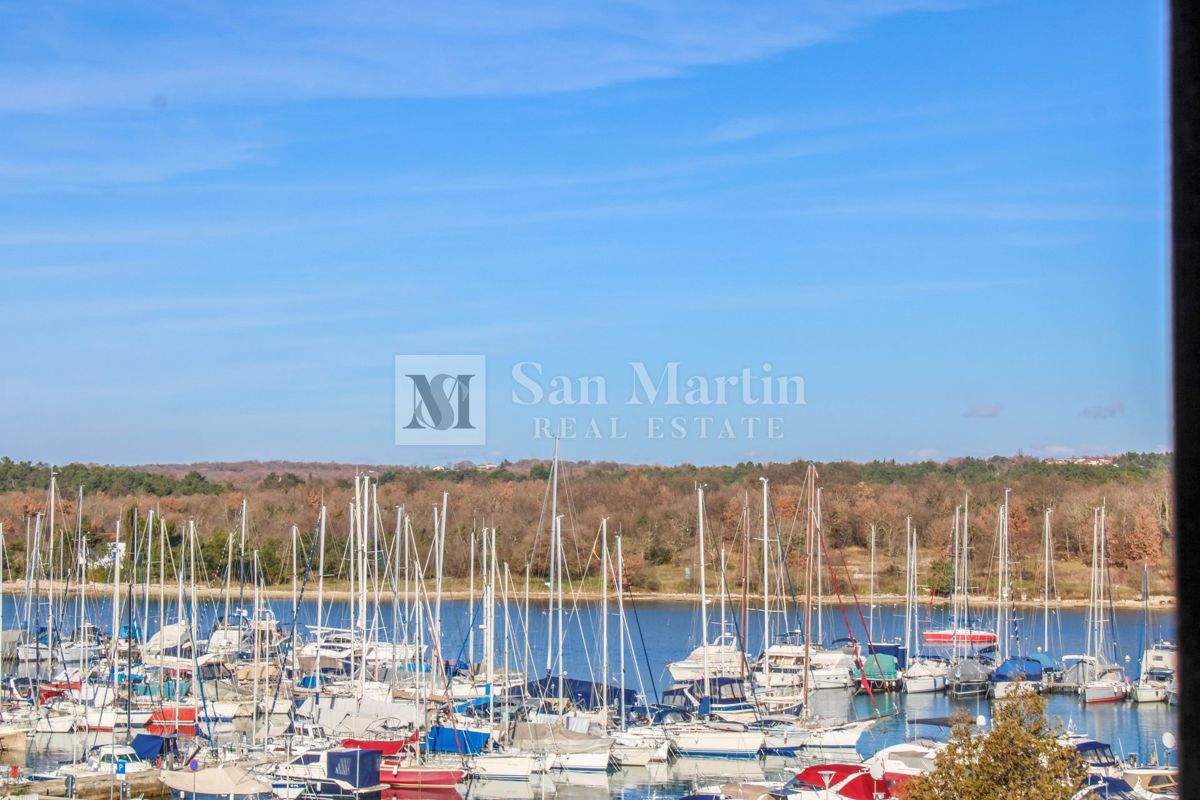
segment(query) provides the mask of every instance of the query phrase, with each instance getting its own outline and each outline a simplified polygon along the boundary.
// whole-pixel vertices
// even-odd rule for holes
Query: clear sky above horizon
[[[562,3],[532,1],[497,3],[0,3],[0,306],[5,358],[0,403],[0,455],[51,462],[139,463],[282,458],[370,463],[426,463],[548,456],[552,444],[535,435],[538,417],[576,416],[581,435],[563,443],[564,457],[658,463],[814,459],[917,459],[1024,452],[1045,457],[1169,448],[1166,212],[1165,14],[1159,3],[934,0]],[[394,443],[394,355],[431,353],[487,356],[487,445],[403,448]],[[769,409],[737,402],[700,408],[631,406],[631,361],[708,379],[762,369],[803,378],[805,403]],[[549,375],[606,379],[609,404],[568,407],[514,402],[513,365],[533,361]],[[779,437],[748,436],[739,419],[777,414]],[[732,420],[735,436],[699,435],[697,415]],[[589,420],[625,438],[582,436]],[[663,437],[646,433],[654,415],[667,420]],[[670,436],[673,415],[685,416],[683,439]]]

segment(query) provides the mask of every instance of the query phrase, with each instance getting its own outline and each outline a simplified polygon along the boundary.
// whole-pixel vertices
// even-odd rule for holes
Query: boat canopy
[[[881,653],[865,654],[861,657],[862,669],[856,669],[851,672],[856,680],[861,678],[865,673],[866,680],[894,680],[898,678],[897,657]]]
[[[624,692],[624,703],[622,703],[622,694],[620,688],[578,679],[562,678],[562,696],[576,707],[585,710],[594,710],[602,708],[606,694],[609,707],[632,706],[636,704],[638,696],[636,691],[627,689]],[[557,698],[559,694],[559,676],[550,676],[539,680],[530,681],[522,687],[517,687],[509,694],[520,694],[534,698]]]
[[[989,680],[993,682],[1038,681],[1042,680],[1043,670],[1041,662],[1033,658],[1018,656],[1008,658],[989,674]]]
[[[243,768],[229,764],[194,771],[188,770],[164,770],[161,775],[162,782],[185,798],[217,797],[235,799],[254,799],[271,797],[272,788],[259,781]]]
[[[176,736],[163,736],[145,733],[140,733],[133,738],[130,745],[141,760],[152,762],[163,755],[178,752]]]

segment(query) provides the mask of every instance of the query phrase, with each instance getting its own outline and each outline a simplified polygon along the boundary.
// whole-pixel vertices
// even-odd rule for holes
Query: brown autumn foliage
[[[944,464],[818,463],[827,543],[835,561],[846,548],[865,548],[875,524],[880,558],[903,558],[905,518],[911,515],[924,560],[947,557],[956,507],[969,495],[973,557],[982,569],[995,546],[997,517],[1006,486],[1010,491],[1012,555],[1033,565],[1040,557],[1043,509],[1051,505],[1056,559],[1084,563],[1090,560],[1093,508],[1106,503],[1115,564],[1147,561],[1169,575],[1163,543],[1171,534],[1169,458],[1150,454],[1129,454],[1108,467],[1057,466],[1029,458],[965,459]],[[732,564],[740,560],[744,505],[749,505],[751,531],[761,528],[760,476],[770,479],[772,518],[793,567],[800,562],[806,509],[800,505],[806,462],[783,463],[706,467],[637,467],[603,463],[563,464],[559,511],[564,514],[564,539],[573,574],[578,574],[595,552],[601,517],[607,517],[610,538],[621,534],[630,578],[663,564],[680,568],[695,562],[695,484],[706,484],[711,564],[724,546]],[[293,524],[309,542],[323,499],[328,508],[328,554],[347,536],[354,467],[325,464],[318,469],[274,461],[268,465],[244,464],[153,468],[178,476],[195,469],[215,484],[210,493],[169,495],[85,493],[83,513],[86,529],[107,534],[136,507],[142,521],[151,509],[181,531],[191,519],[212,552],[222,553],[227,532],[239,528],[242,497],[248,497],[249,546],[274,553],[276,567],[282,570]],[[446,567],[450,577],[467,575],[470,531],[483,526],[498,528],[498,556],[520,575],[528,562],[534,575],[545,574],[548,517],[546,463],[526,462],[488,471],[467,468],[444,470],[378,467],[369,470],[378,480],[378,499],[384,527],[393,530],[399,506],[409,514],[419,543],[430,541],[434,509],[449,492],[449,516]],[[22,485],[0,492],[0,516],[13,569],[19,569],[33,515],[47,510],[46,490]],[[73,530],[77,487],[60,484],[59,523]],[[268,470],[297,480],[264,480]]]

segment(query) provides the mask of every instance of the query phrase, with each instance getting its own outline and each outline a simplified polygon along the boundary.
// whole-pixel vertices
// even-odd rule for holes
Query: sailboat
[[[904,669],[902,681],[904,690],[909,694],[928,693],[943,691],[949,686],[949,666],[945,659],[920,656],[913,656]],[[917,600],[917,582],[918,566],[916,532],[912,529],[911,517],[906,520],[907,560],[905,639],[906,653],[914,653],[913,647],[919,640],[919,608]]]
[[[1134,683],[1132,695],[1134,701],[1138,703],[1166,702],[1175,676],[1177,661],[1175,643],[1159,639],[1150,645],[1148,593],[1148,564],[1143,563],[1143,568],[1141,629],[1142,629],[1139,679]]]
[[[698,689],[698,721],[672,724],[668,729],[674,748],[680,755],[707,758],[755,758],[764,744],[764,736],[762,732],[749,729],[746,725],[736,722],[713,720],[720,712],[723,700],[731,700],[733,705],[741,706],[746,698],[726,698],[714,697],[714,688],[731,685],[715,681],[709,670],[710,645],[708,639],[708,600],[706,580],[705,518],[704,485],[698,484],[696,488],[697,508],[698,577],[700,589],[700,620],[701,646],[694,652],[699,655],[701,670]]]
[[[760,688],[755,698],[765,707],[780,709],[799,706],[801,702],[800,691],[805,685],[811,691],[822,689],[851,689],[855,684],[853,673],[857,666],[856,655],[845,648],[825,649],[820,644],[820,619],[818,611],[818,642],[806,644],[797,633],[790,633],[773,641],[772,630],[772,613],[782,614],[786,627],[787,615],[782,607],[778,613],[771,607],[769,565],[773,561],[779,565],[778,572],[782,575],[786,569],[778,536],[771,538],[768,524],[769,516],[768,479],[762,479],[763,555],[763,653],[755,663],[753,677],[755,686]],[[771,555],[772,543],[777,551],[774,559]],[[818,598],[821,586],[818,581]]]
[[[1079,690],[1088,704],[1123,701],[1126,697],[1128,688],[1122,667],[1109,661],[1106,652],[1109,642],[1106,637],[1110,620],[1105,616],[1108,597],[1106,593],[1107,564],[1106,510],[1103,503],[1094,516],[1093,554],[1092,563],[1089,610],[1088,651],[1084,663],[1085,678]]]
[[[1010,571],[1009,520],[1009,491],[1006,487],[998,523],[997,594],[996,623],[999,665],[988,675],[993,698],[1004,698],[1018,693],[1041,691],[1043,672],[1041,662],[1037,659],[1013,654],[1013,632],[1018,623],[1014,616]],[[1021,646],[1018,638],[1017,647]]]
[[[956,507],[952,535],[952,549],[954,557],[953,580],[951,595],[950,627],[925,631],[922,636],[924,645],[948,648],[950,661],[949,678],[949,693],[956,697],[986,696],[989,687],[990,657],[994,652],[997,638],[996,632],[976,627],[977,620],[971,616],[970,571],[969,496],[962,506]]]
[[[25,749],[28,737],[32,732],[32,728],[23,721],[10,722],[6,721],[0,721],[0,751],[10,750]],[[0,523],[0,587],[3,583],[5,544],[3,523]],[[3,591],[0,591],[0,632],[4,631],[4,602]],[[4,686],[4,664],[3,653],[0,651],[0,687]]]
[[[812,689],[807,678],[802,685],[800,715],[766,718],[753,725],[764,733],[763,753],[774,755],[794,755],[805,749],[820,750],[854,748],[865,731],[880,721],[881,717],[833,722],[811,716],[809,697]],[[805,664],[813,664],[813,604],[816,579],[820,574],[820,557],[825,548],[820,490],[817,486],[818,475],[814,466],[810,464],[807,469],[804,487],[806,513],[806,548],[804,592],[804,624],[803,643]],[[857,668],[862,670],[864,665],[858,661]]]

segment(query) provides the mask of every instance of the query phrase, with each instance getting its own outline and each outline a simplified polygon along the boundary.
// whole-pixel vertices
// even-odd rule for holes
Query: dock
[[[160,780],[158,769],[128,774],[123,782],[114,775],[83,777],[76,778],[73,797],[83,800],[119,800],[123,797],[166,798],[170,796],[170,789]],[[42,797],[68,797],[67,780],[61,779],[9,785],[0,788],[0,794],[8,796],[19,796],[27,798]],[[127,788],[123,796],[123,783]]]

